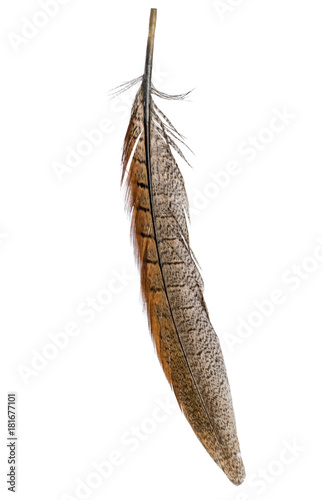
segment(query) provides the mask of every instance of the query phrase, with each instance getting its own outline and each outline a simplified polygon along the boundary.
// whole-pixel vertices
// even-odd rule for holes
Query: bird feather
[[[173,151],[184,157],[178,144],[183,138],[154,102],[153,96],[168,98],[172,97],[156,90],[151,83],[154,36],[156,21],[156,9],[151,9],[145,68],[144,75],[128,83],[125,88],[140,82],[131,111],[131,116],[124,142],[122,161],[122,182],[126,184],[126,205],[131,214],[131,231],[137,260],[141,274],[141,290],[148,317],[149,325],[157,354],[165,374],[174,392],[180,407],[195,433],[210,455],[234,484],[240,484],[246,475],[241,457],[229,384],[219,340],[210,321],[203,295],[203,282],[196,260],[190,247],[187,221],[189,206],[183,178],[175,159]],[[171,96],[178,100],[185,95]]]

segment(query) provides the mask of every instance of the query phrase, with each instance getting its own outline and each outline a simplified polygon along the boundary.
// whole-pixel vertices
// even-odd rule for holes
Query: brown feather
[[[150,330],[161,365],[181,408],[195,433],[208,452],[233,483],[240,484],[246,475],[241,457],[230,390],[219,340],[211,324],[203,296],[203,282],[190,246],[186,219],[188,215],[188,203],[183,179],[171,150],[173,149],[183,156],[175,141],[182,139],[170,122],[153,102],[152,95],[169,98],[151,87],[152,58],[156,11],[152,8],[151,13],[145,72],[133,104],[130,121],[125,138],[122,159],[123,166],[122,181],[126,181],[126,204],[132,216],[131,231],[137,261],[141,271],[141,289],[148,316]]]

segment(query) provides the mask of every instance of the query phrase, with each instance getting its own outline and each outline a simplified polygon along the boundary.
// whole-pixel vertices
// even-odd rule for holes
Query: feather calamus
[[[156,90],[151,83],[154,37],[156,22],[156,9],[151,9],[144,76],[127,84],[127,88],[134,83],[141,82],[132,107],[130,120],[124,141],[122,161],[123,168],[122,181],[126,183],[126,203],[132,217],[131,230],[135,251],[141,274],[141,289],[148,316],[149,326],[160,362],[181,409],[195,433],[210,455],[234,484],[240,484],[246,475],[241,457],[229,384],[219,340],[211,324],[203,295],[203,282],[190,247],[187,225],[188,203],[183,178],[173,155],[172,149],[184,157],[178,145],[182,137],[156,105],[152,96],[171,98]],[[184,96],[171,96],[177,99]]]

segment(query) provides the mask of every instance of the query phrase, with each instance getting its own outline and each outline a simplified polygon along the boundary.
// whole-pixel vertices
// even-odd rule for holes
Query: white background
[[[0,195],[1,326],[0,477],[2,499],[7,492],[6,401],[8,391],[18,392],[18,498],[40,500],[87,498],[103,499],[198,498],[231,500],[305,498],[320,489],[321,449],[320,379],[322,262],[313,257],[322,246],[321,151],[322,82],[321,63],[321,2],[233,0],[208,1],[117,2],[72,0],[58,7],[49,20],[37,0],[1,3],[1,172]],[[143,73],[149,9],[158,7],[154,60],[154,83],[163,92],[180,93],[195,88],[188,102],[158,102],[195,152],[188,157],[193,169],[180,162],[193,212],[191,219],[191,244],[201,266],[210,316],[221,341],[231,385],[239,437],[248,480],[236,488],[209,457],[176,406],[153,347],[139,295],[139,280],[129,236],[129,221],[123,209],[123,196],[120,190],[120,155],[134,91],[109,102],[108,90]],[[102,139],[78,165],[58,178],[57,163],[66,164],[67,150],[81,148],[85,133],[97,128],[105,123]],[[79,315],[88,297],[109,297],[111,301],[89,317]],[[267,301],[277,288],[282,304],[267,306],[270,316],[258,315],[254,301]],[[277,111],[293,116],[280,132],[266,131]],[[213,177],[234,160],[237,171],[219,188]],[[97,476],[93,463],[110,462],[108,477]],[[245,144],[257,135],[260,150],[245,154]],[[50,351],[51,338],[65,338],[66,347]],[[57,335],[72,323],[76,324],[78,336]],[[127,442],[135,426],[141,428],[141,438]],[[258,320],[257,326],[240,330],[241,320],[248,321]],[[169,405],[167,413],[159,408],[160,401]],[[85,491],[76,488],[87,483],[93,485]]]

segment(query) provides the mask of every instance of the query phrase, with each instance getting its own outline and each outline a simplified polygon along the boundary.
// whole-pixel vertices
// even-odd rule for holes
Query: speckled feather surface
[[[234,484],[241,484],[245,476],[245,471],[241,456],[230,389],[220,343],[210,321],[203,295],[203,282],[190,246],[187,223],[188,201],[183,178],[173,154],[173,149],[183,156],[177,144],[182,138],[155,104],[153,96],[169,97],[155,90],[151,83],[152,58],[156,12],[153,8],[151,13],[145,72],[140,80],[140,85],[132,107],[130,121],[124,142],[122,182],[126,182],[126,203],[132,217],[131,230],[136,256],[141,273],[141,289],[148,316],[150,330],[162,368],[174,392],[180,407],[195,433],[210,455]]]

